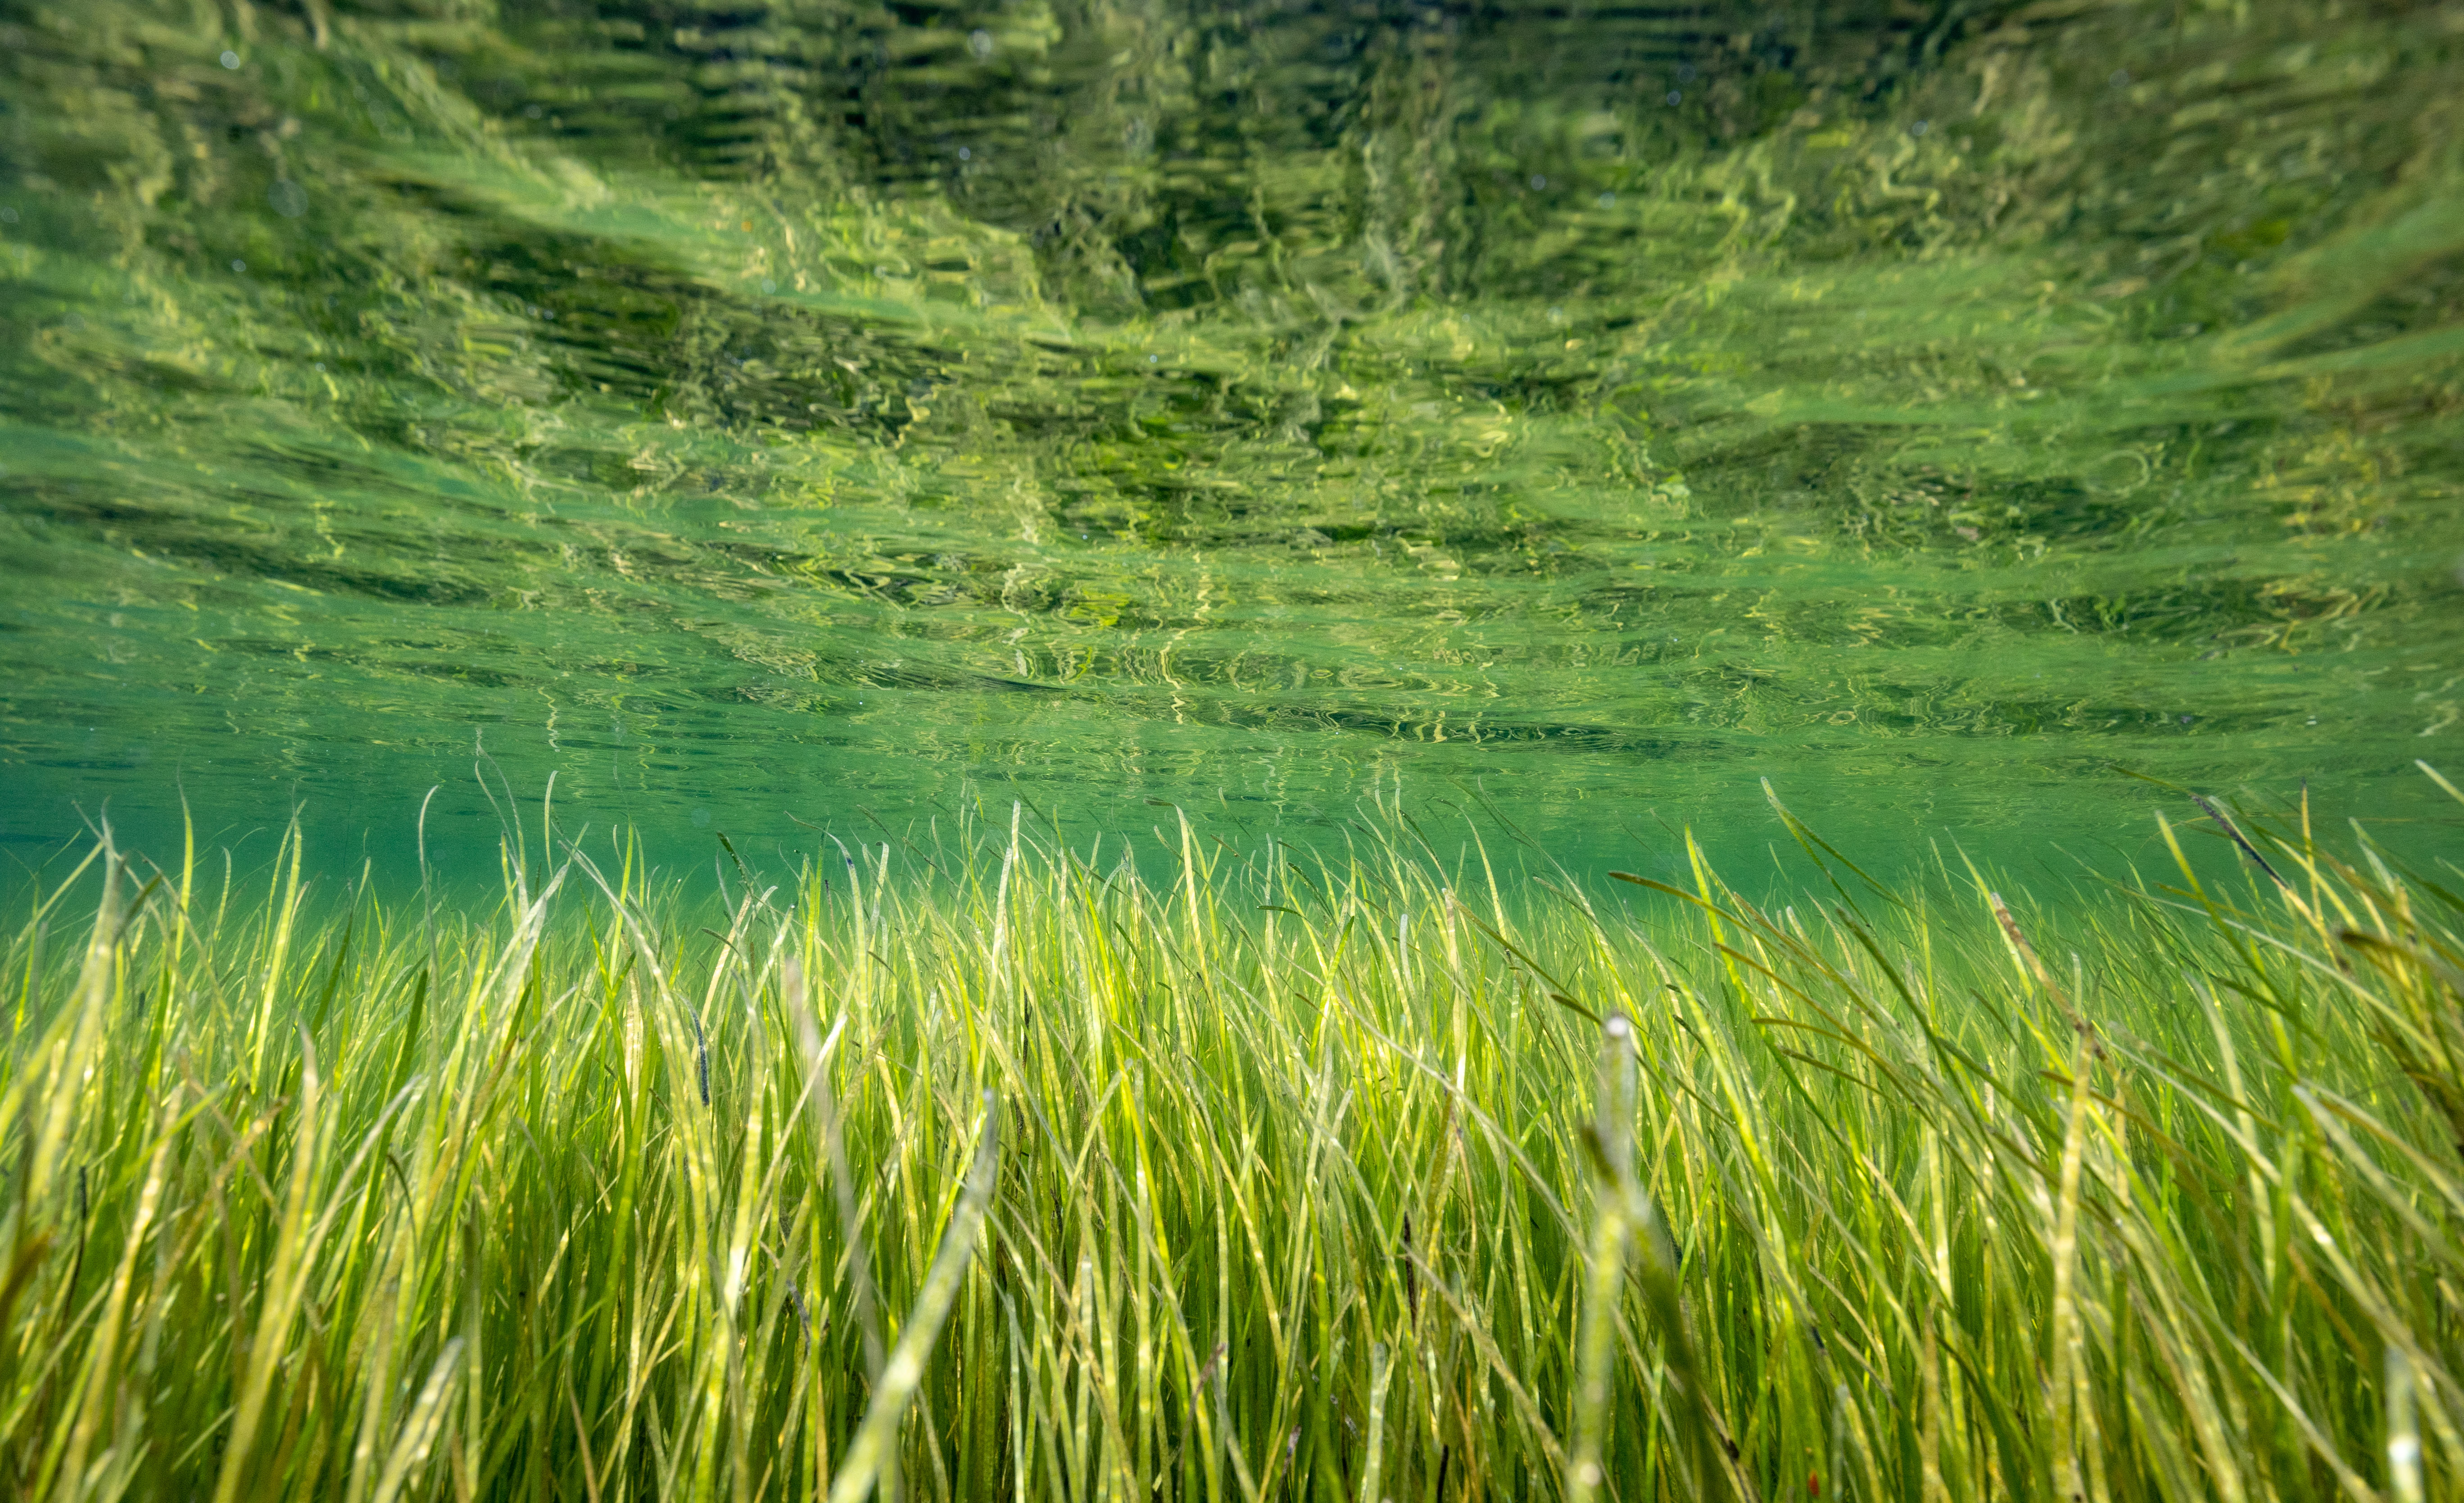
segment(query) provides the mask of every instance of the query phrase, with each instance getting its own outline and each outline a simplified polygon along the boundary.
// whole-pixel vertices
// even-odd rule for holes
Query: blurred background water
[[[1373,792],[1443,816],[1484,805],[1573,864],[1636,864],[1688,824],[1731,857],[1777,835],[1758,785],[1884,866],[1951,837],[1983,851],[2143,854],[2167,794],[2124,769],[2275,807],[2369,816],[2398,840],[2449,838],[2416,757],[2464,772],[2464,7],[2387,0],[1882,0],[1635,5],[853,0],[4,0],[0,45],[0,849],[32,865],[99,813],[160,851],[186,797],[209,841],[253,840],[303,808],[318,860],[404,871],[427,790],[431,849],[479,870],[499,826],[471,769],[483,749],[524,801],[554,785],[564,828],[633,826],[676,863],[707,862],[717,830],[762,853],[1023,807],[1080,833],[1147,829],[1178,802],[1224,830],[1319,840]]]

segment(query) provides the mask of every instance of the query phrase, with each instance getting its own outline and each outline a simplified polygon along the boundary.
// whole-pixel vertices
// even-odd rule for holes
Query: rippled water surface
[[[2390,818],[2431,817],[2413,760],[2464,763],[2464,133],[2453,6],[1957,1],[1635,8],[1070,0],[876,7],[852,0],[404,0],[398,4],[6,0],[0,55],[0,831],[30,858],[95,809],[159,835],[184,790],[210,834],[308,811],[330,839],[397,851],[434,784],[433,839],[495,828],[470,772],[482,746],[525,799],[555,778],[560,819],[760,844],[979,807],[1142,829],[1172,800],[1255,829],[1317,828],[1371,790],[1492,807],[1585,860],[1689,822],[1732,846],[1770,837],[1758,779],[1843,837],[1907,853],[1945,830],[1988,846],[2136,840],[2157,790],[2116,770]]]

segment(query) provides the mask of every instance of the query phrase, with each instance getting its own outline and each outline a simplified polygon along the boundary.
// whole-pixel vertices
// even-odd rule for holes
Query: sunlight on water
[[[1773,836],[1757,780],[1865,849],[1918,853],[1928,837],[2137,850],[2157,790],[2117,770],[2393,819],[2431,816],[2413,759],[2452,764],[2463,711],[2457,487],[2464,386],[2464,163],[2452,95],[2464,35],[2440,7],[2118,3],[1561,11],[1428,6],[664,4],[451,0],[286,9],[26,0],[0,37],[1,832],[28,861],[97,809],[160,840],[184,794],[223,839],[304,807],[334,850],[403,851],[427,789],[446,845],[495,839],[474,754],[576,825],[633,822],[704,861],[712,829],[781,843],[1013,802],[1088,828],[1145,829],[1159,799],[1300,840],[1371,791],[1502,812],[1577,861],[1618,856],[1685,823],[1747,850]]]

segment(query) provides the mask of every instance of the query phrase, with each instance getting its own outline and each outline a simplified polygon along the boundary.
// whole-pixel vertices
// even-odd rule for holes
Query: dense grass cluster
[[[39,893],[6,959],[11,1018],[0,1121],[0,1492],[24,1499],[782,1498],[961,1500],[1618,1498],[2343,1498],[2413,1503],[2464,1478],[2459,898],[2373,850],[2209,812],[2240,874],[2197,860],[2056,910],[2002,897],[1955,857],[1903,889],[1877,888],[1792,823],[1825,873],[1791,904],[1756,903],[1695,860],[1685,881],[1583,884],[1435,850],[1392,810],[1334,858],[1158,829],[1169,872],[1009,829],[840,851],[792,875],[730,867],[723,905],[691,904],[605,838],[510,841],[500,903],[305,893],[295,844],[262,891],[130,862],[102,841],[77,877]]]

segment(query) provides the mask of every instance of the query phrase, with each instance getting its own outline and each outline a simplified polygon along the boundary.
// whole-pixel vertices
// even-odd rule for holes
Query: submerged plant
[[[2173,841],[2179,876],[2121,884],[2057,910],[2010,901],[1956,864],[1898,889],[1876,884],[1792,821],[1821,872],[1817,894],[1772,906],[1722,882],[1692,850],[1682,880],[1495,876],[1485,851],[1445,859],[1398,812],[1315,862],[1162,830],[1168,877],[1020,830],[923,850],[876,846],[772,881],[742,863],[715,921],[606,840],[570,844],[545,872],[511,850],[499,897],[311,902],[294,839],[261,898],[131,860],[102,837],[73,879],[39,893],[7,957],[11,1028],[0,1069],[0,1490],[31,1498],[2422,1498],[2453,1490],[2464,1462],[2457,1223],[2464,1206],[2464,899],[2365,842],[2346,854],[2209,809],[2241,873],[2223,883]]]

